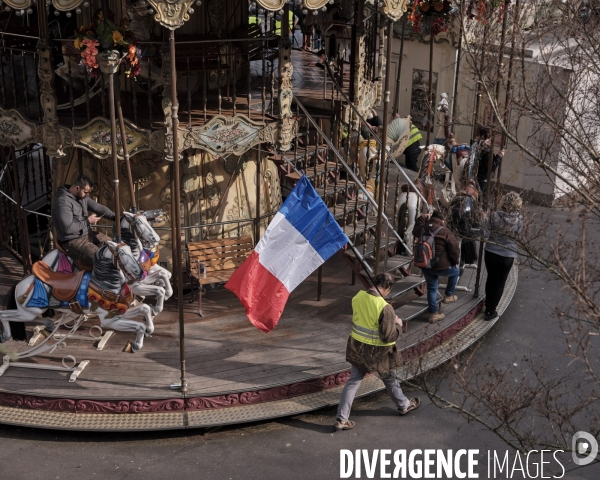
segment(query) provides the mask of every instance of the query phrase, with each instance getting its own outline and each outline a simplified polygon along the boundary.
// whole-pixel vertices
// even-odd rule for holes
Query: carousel
[[[473,143],[467,155],[455,154],[447,95],[442,97],[436,114],[430,74],[425,147],[418,173],[404,171],[398,160],[410,140],[411,118],[398,116],[398,101],[390,102],[393,79],[390,71],[394,25],[402,23],[402,50],[409,3],[405,0],[305,0],[298,5],[281,0],[137,0],[4,0],[0,16],[2,72],[0,83],[0,291],[6,308],[0,311],[0,423],[72,430],[147,430],[188,428],[240,423],[291,415],[336,404],[350,370],[344,354],[351,323],[351,299],[360,288],[369,288],[376,274],[389,271],[397,280],[388,299],[407,326],[399,345],[405,360],[401,377],[407,380],[448,360],[479,340],[496,322],[483,322],[480,287],[486,275],[473,241],[481,201],[476,182],[478,147]],[[348,238],[347,245],[293,291],[277,329],[266,335],[251,325],[237,297],[222,287],[255,246],[286,197],[303,175],[311,182]],[[428,324],[425,280],[412,259],[414,217],[437,206],[449,211],[465,252],[457,302],[444,308],[445,320]],[[91,198],[115,212],[115,221],[102,220],[95,228],[113,238],[97,252],[93,266],[84,267],[68,257],[53,231],[50,209],[56,190],[83,175],[93,179]],[[516,289],[517,271],[514,267],[498,310],[501,315]],[[372,375],[362,383],[359,396],[384,389],[382,381]],[[449,2],[436,2],[444,5],[430,24],[431,46],[437,19],[450,14]],[[445,140],[437,145],[429,135],[439,124]]]

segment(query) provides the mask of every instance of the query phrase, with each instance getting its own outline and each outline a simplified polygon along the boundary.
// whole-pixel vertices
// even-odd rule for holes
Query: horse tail
[[[11,330],[13,340],[18,341],[27,341],[25,326],[24,322],[17,322],[9,321],[9,325]],[[16,288],[17,284],[14,284],[9,291],[6,298],[5,303],[6,310],[17,310],[16,292]]]

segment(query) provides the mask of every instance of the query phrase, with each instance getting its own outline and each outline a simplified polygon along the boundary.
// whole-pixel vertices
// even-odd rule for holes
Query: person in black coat
[[[489,160],[491,149],[491,140],[489,131],[485,129],[480,130],[479,140],[481,141],[482,145],[479,162],[477,176],[477,180],[482,193],[485,194],[487,185],[487,179]],[[492,166],[492,174],[495,173],[499,166],[505,153],[504,148],[498,153],[494,155]]]

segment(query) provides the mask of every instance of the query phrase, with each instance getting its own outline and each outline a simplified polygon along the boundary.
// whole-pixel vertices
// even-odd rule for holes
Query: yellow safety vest
[[[395,344],[395,342],[385,343],[381,341],[379,334],[379,318],[383,310],[388,303],[381,296],[374,296],[364,291],[360,291],[352,300],[353,315],[352,319],[353,325],[351,335],[352,338],[366,344],[376,346],[390,346]]]
[[[419,129],[413,124],[411,124],[411,128],[409,140],[407,144],[407,147],[418,141],[422,139],[422,136]]]
[[[288,13],[289,19],[289,27],[290,33],[292,33],[294,26],[294,15],[293,11],[289,11]],[[276,20],[275,23],[275,35],[281,35],[281,20]]]

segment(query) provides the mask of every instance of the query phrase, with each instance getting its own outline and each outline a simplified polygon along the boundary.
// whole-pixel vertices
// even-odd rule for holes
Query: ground
[[[59,432],[0,426],[0,478],[13,480],[82,479],[138,479],[151,480],[175,477],[179,480],[190,479],[331,479],[340,478],[340,449],[375,449],[480,449],[478,478],[488,478],[487,467],[487,450],[494,450],[501,456],[508,449],[494,434],[477,424],[470,424],[451,412],[438,409],[425,397],[420,410],[399,418],[385,393],[379,393],[356,402],[352,417],[358,424],[354,430],[332,434],[335,412],[332,408],[281,420],[212,430],[142,434],[111,434]],[[530,351],[545,355],[548,365],[559,372],[570,362],[562,353],[565,349],[564,338],[557,322],[551,315],[551,306],[561,295],[561,285],[544,274],[524,269],[520,273],[519,286],[511,305],[495,327],[483,340],[483,345],[475,354],[484,360],[521,369],[521,356]],[[572,480],[600,478],[600,465],[595,465],[574,470],[568,454],[560,459],[568,471],[562,478]],[[545,476],[561,474],[560,468],[551,473],[544,471]],[[525,478],[519,470],[511,478]],[[410,396],[424,394],[411,391]],[[363,467],[361,478],[367,478]],[[380,478],[378,469],[374,478]],[[496,478],[508,478],[499,474]]]

